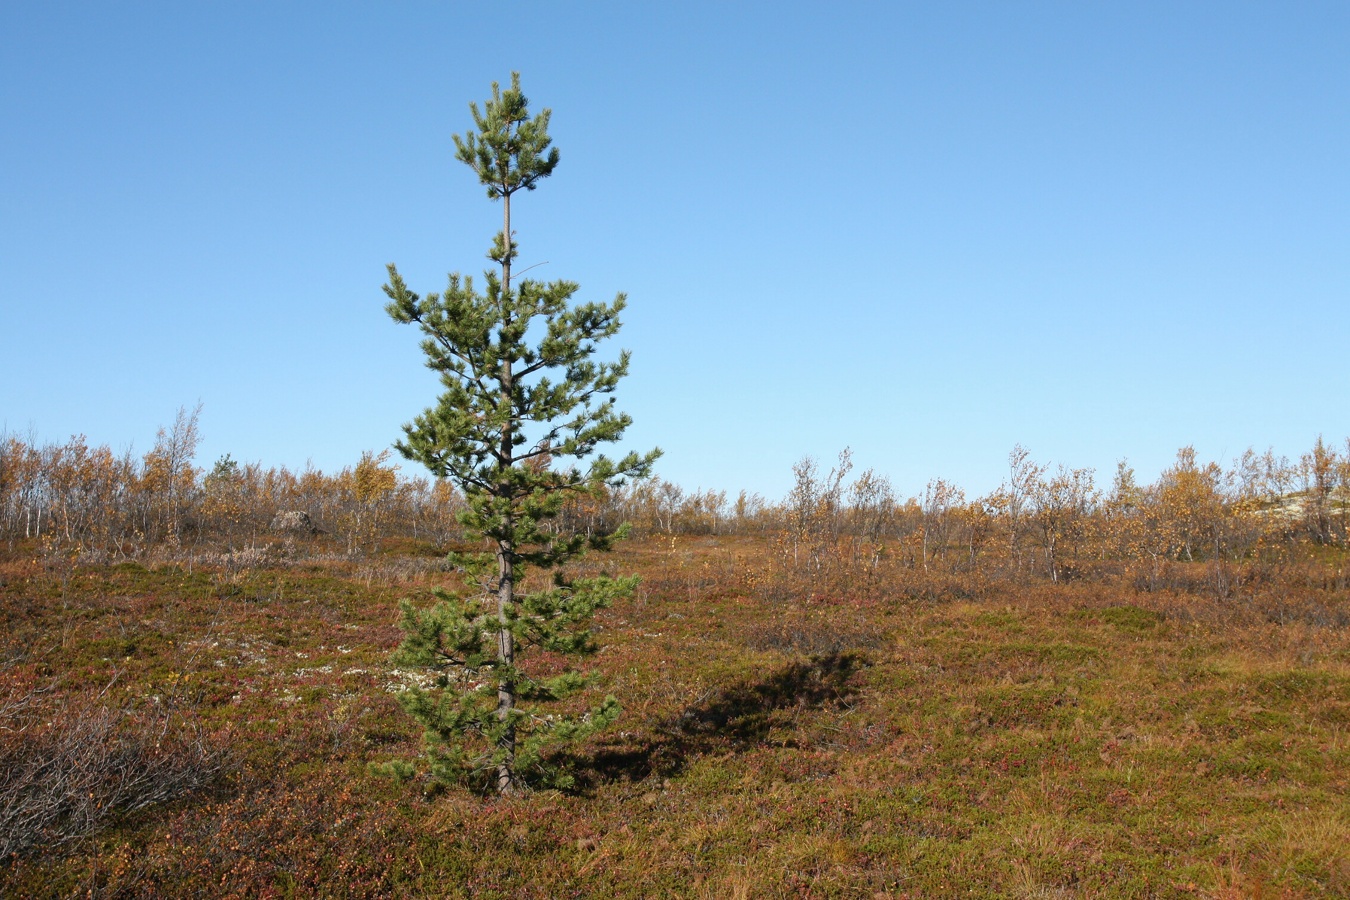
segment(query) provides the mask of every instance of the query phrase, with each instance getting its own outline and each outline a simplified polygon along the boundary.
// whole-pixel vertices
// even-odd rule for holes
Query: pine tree
[[[467,503],[459,518],[467,533],[484,541],[484,552],[451,554],[466,573],[470,591],[464,598],[442,591],[430,610],[402,603],[404,639],[395,659],[399,664],[432,667],[439,673],[434,690],[410,689],[400,696],[405,709],[425,728],[432,773],[442,780],[477,779],[505,794],[532,780],[566,784],[570,776],[547,768],[544,751],[604,727],[619,714],[612,695],[585,714],[543,715],[538,704],[564,699],[590,682],[576,670],[546,678],[533,676],[520,657],[531,648],[580,656],[596,650],[587,627],[594,612],[634,589],[636,578],[569,578],[563,567],[588,549],[604,550],[622,533],[575,535],[548,528],[570,495],[590,494],[648,474],[660,450],[612,459],[596,452],[601,444],[619,441],[632,419],[616,410],[612,393],[629,366],[627,350],[614,362],[594,362],[597,343],[618,333],[625,297],[620,293],[612,303],[572,303],[579,285],[568,281],[511,280],[518,251],[511,225],[511,197],[552,174],[560,157],[548,134],[549,109],[531,118],[516,72],[509,90],[495,83],[483,109],[470,105],[477,131],[455,136],[456,157],[474,170],[491,199],[503,201],[503,225],[487,255],[500,269],[487,271],[481,293],[471,278],[452,274],[445,292],[422,297],[409,290],[393,265],[388,266],[387,311],[395,320],[420,327],[428,366],[439,373],[444,390],[437,403],[408,424],[397,450],[459,486]],[[526,591],[522,579],[531,567],[552,572],[548,587]]]

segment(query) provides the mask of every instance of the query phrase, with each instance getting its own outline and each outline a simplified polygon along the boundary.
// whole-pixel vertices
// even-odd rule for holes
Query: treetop
[[[551,110],[546,108],[531,119],[528,109],[528,100],[521,90],[519,72],[512,72],[511,88],[503,91],[497,82],[492,83],[492,95],[481,111],[477,103],[469,103],[478,131],[453,136],[457,158],[474,169],[491,199],[508,197],[521,188],[534,191],[538,180],[550,176],[560,157],[547,132]]]

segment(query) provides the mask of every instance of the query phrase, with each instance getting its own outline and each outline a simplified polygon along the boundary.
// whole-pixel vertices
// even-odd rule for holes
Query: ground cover
[[[423,674],[392,668],[398,598],[460,583],[433,555],[387,553],[360,559],[312,554],[237,564],[223,558],[79,567],[42,560],[22,545],[0,562],[5,753],[17,754],[100,710],[117,716],[117,734],[159,737],[137,745],[142,762],[170,749],[203,776],[161,802],[86,812],[86,832],[60,847],[18,853],[0,868],[4,896],[475,897],[1329,897],[1350,895],[1350,638],[1344,597],[1310,599],[1291,590],[1278,605],[1082,582],[917,587],[900,577],[862,592],[785,590],[762,538],[739,536],[633,540],[612,557],[587,563],[644,575],[636,595],[600,615],[597,691],[617,694],[626,710],[614,729],[573,751],[580,787],[497,800],[376,774],[371,765],[416,755],[420,736],[391,693]]]

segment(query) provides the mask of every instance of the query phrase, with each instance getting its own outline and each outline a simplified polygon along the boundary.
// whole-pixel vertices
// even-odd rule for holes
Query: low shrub
[[[83,705],[57,707],[47,702],[41,689],[29,689],[0,704],[0,860],[8,861],[37,850],[49,852],[91,834],[120,817],[185,796],[211,783],[223,767],[222,754],[208,747],[192,724],[181,714],[161,709],[148,712]]]

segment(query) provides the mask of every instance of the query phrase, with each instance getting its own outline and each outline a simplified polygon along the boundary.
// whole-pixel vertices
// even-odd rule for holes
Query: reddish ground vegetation
[[[644,575],[636,596],[600,616],[599,691],[616,693],[626,709],[616,728],[569,752],[579,788],[499,800],[375,774],[371,764],[417,757],[420,736],[389,693],[422,673],[393,671],[386,658],[398,642],[395,600],[459,582],[433,555],[382,552],[356,558],[315,546],[247,563],[181,553],[156,564],[77,565],[22,541],[0,563],[5,721],[0,753],[64,760],[54,746],[88,746],[92,727],[130,754],[90,765],[110,798],[120,770],[153,782],[136,800],[97,800],[98,812],[39,846],[14,844],[0,875],[5,896],[877,897],[986,896],[1023,897],[1329,897],[1349,894],[1350,607],[1333,547],[1259,574],[1253,561],[1227,593],[1215,590],[1210,561],[1170,561],[1158,590],[1105,563],[1070,580],[904,565],[890,549],[868,566],[847,534],[805,566],[770,535],[643,538],[589,564]],[[82,785],[72,761],[61,776]]]

